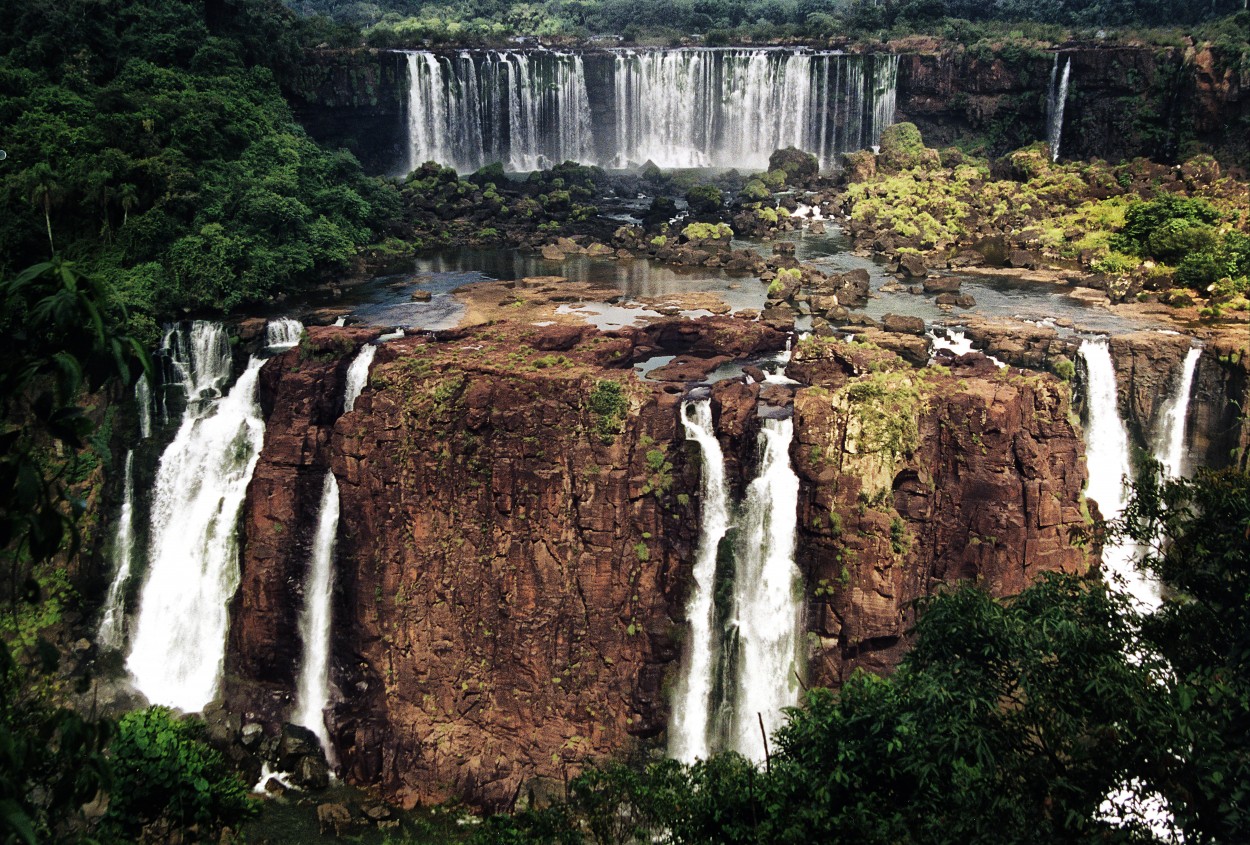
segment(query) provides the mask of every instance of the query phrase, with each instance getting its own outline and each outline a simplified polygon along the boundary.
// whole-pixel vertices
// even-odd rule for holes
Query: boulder
[[[881,319],[882,328],[887,332],[916,335],[925,335],[925,322],[919,317],[902,315],[886,314]]]
[[[907,252],[909,253],[901,253],[898,260],[900,269],[908,276],[914,278],[925,278],[928,274],[928,267],[923,255],[916,253]]]

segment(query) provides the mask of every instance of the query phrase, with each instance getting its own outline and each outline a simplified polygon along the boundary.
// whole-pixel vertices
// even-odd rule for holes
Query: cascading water
[[[279,351],[291,348],[299,343],[304,327],[300,321],[292,318],[281,318],[268,322],[266,329],[266,344],[268,349],[272,351]]]
[[[687,401],[683,406],[682,417],[686,437],[699,445],[702,468],[701,502],[702,524],[693,572],[694,583],[687,607],[690,627],[686,660],[673,705],[673,717],[669,727],[669,748],[671,757],[686,762],[708,758],[715,667],[718,642],[713,632],[715,580],[718,548],[730,525],[730,505],[722,450],[714,431],[710,400]]]
[[[1107,339],[1102,337],[1083,341],[1078,351],[1084,363],[1086,402],[1085,444],[1089,479],[1085,494],[1096,501],[1105,520],[1116,520],[1122,513],[1128,497],[1125,480],[1131,477],[1131,471],[1128,434],[1118,411],[1117,380]],[[1129,594],[1146,608],[1153,608],[1159,604],[1160,598],[1157,585],[1137,570],[1133,563],[1135,549],[1132,543],[1108,541],[1103,547],[1103,564],[1106,571],[1122,580]]]
[[[141,595],[127,666],[138,688],[153,703],[169,705],[192,713],[215,698],[223,665],[228,621],[227,606],[239,583],[237,522],[247,488],[262,445],[264,426],[255,398],[261,360],[254,357],[227,396],[218,397],[231,372],[226,332],[218,325],[197,322],[186,336],[177,331],[170,348],[190,350],[189,358],[174,358],[175,367],[186,375],[188,402],[180,429],[161,458],[152,497],[151,538],[148,552],[149,570]]]
[[[789,448],[793,437],[793,420],[765,420],[759,433],[763,450],[759,476],[749,485],[743,507],[734,581],[732,626],[736,635],[736,680],[728,740],[732,748],[750,759],[762,760],[765,751],[759,723],[771,734],[783,724],[783,708],[797,704],[799,689],[797,664],[802,622],[801,576],[794,561],[799,481],[790,464]]]
[[[1052,161],[1058,161],[1065,109],[1068,92],[1071,66],[1071,58],[1066,58],[1061,75],[1059,71],[1059,54],[1056,53],[1052,69],[1047,106],[1047,140],[1051,151]]]
[[[376,344],[364,344],[348,369],[344,399],[344,413],[352,411],[356,400],[367,384],[370,367],[378,348]]]
[[[590,162],[594,159],[594,138],[582,57],[577,55],[551,52],[460,52],[454,56],[440,56],[428,51],[406,52],[409,83],[408,110],[409,144],[409,171],[430,160],[466,172],[496,161],[515,171],[532,170],[570,160]]]
[[[134,492],[133,469],[134,450],[128,450],[125,458],[123,503],[118,518],[112,553],[114,574],[108,590],[98,634],[98,642],[103,649],[120,649],[124,644],[125,596],[131,570],[134,548],[134,521],[133,512]]]
[[[727,48],[614,51],[611,58],[611,102],[590,102],[583,56],[545,51],[462,51],[453,57],[420,50],[406,53],[409,81],[409,170],[430,159],[466,172],[495,161],[514,171],[530,170],[568,160],[613,167],[639,166],[649,160],[663,167],[731,166],[764,169],[772,150],[790,145],[815,153],[825,167],[836,165],[838,154],[877,144],[883,129],[893,122],[898,56],[856,56],[827,51]]]
[[[146,439],[150,437],[152,432],[152,397],[149,383],[146,374],[141,374],[136,382],[135,389],[135,398],[141,439]]]
[[[325,721],[324,712],[330,701],[329,664],[331,628],[334,552],[340,512],[338,484],[333,473],[328,471],[325,477],[313,550],[304,590],[304,606],[299,618],[299,628],[303,644],[303,655],[298,682],[297,703],[293,721],[310,729],[318,738],[328,760],[333,764],[334,756]]]
[[[1185,469],[1185,444],[1186,422],[1196,366],[1201,354],[1201,347],[1191,346],[1183,362],[1181,376],[1175,393],[1171,398],[1163,414],[1159,435],[1156,441],[1155,456],[1162,466],[1164,477],[1173,479],[1181,476]]]

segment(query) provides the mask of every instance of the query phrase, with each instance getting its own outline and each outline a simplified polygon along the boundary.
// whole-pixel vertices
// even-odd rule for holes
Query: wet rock
[[[824,235],[826,232],[826,226],[824,222],[820,220],[814,220],[808,226],[808,233],[815,235]]]
[[[909,277],[914,278],[924,278],[928,273],[928,267],[923,255],[909,252],[903,253],[899,256],[899,266],[903,273]]]
[[[566,257],[565,253],[556,246],[549,244],[542,247],[541,252],[542,258],[553,261],[563,261]]]
[[[1036,269],[1038,265],[1038,258],[1036,254],[1030,251],[1017,249],[1010,251],[1007,262],[1011,267],[1019,269]]]
[[[923,284],[923,288],[926,293],[954,293],[960,290],[961,281],[958,277],[948,276],[941,276],[926,279]]]
[[[304,790],[319,791],[325,789],[329,784],[329,768],[322,757],[309,755],[300,758],[291,775],[292,782]]]
[[[881,324],[883,329],[887,332],[921,335],[925,334],[925,325],[922,318],[903,315],[886,314],[882,317]]]
[[[346,805],[339,803],[327,803],[317,806],[317,814],[319,830],[322,835],[343,836],[352,827],[352,814]]]
[[[411,300],[415,302],[431,302],[433,294],[431,292],[423,290],[412,291]]]
[[[747,365],[742,368],[744,373],[754,381],[758,383],[764,382],[766,379],[766,373],[759,367],[752,365]]]

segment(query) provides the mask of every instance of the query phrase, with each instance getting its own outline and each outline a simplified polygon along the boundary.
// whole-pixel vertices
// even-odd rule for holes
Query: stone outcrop
[[[683,384],[638,380],[629,366],[654,354],[684,355],[695,378],[716,355],[738,358],[784,347],[785,335],[758,324],[713,317],[602,333],[586,327],[494,325],[387,343],[378,350],[367,387],[349,414],[340,411],[346,368],[368,333],[313,328],[304,346],[270,361],[262,372],[261,401],[269,426],[245,508],[241,593],[233,608],[226,686],[226,706],[276,742],[290,713],[300,650],[297,620],[323,472],[335,472],[341,500],[335,582],[329,730],[343,777],[408,804],[459,798],[490,809],[544,799],[587,763],[663,737],[669,717],[664,688],[676,671],[699,523],[697,449],[684,443],[680,418]],[[793,460],[801,481],[798,559],[808,585],[811,681],[835,685],[856,666],[887,671],[904,651],[915,600],[959,579],[975,579],[1000,596],[1017,592],[1042,570],[1080,571],[1085,556],[1068,542],[1068,530],[1081,522],[1080,492],[1085,476],[1079,436],[1069,423],[1067,387],[1051,377],[999,371],[975,353],[939,368],[917,369],[873,343],[818,339],[801,344],[786,372],[808,386],[798,388],[739,377],[706,388],[736,495],[757,471],[760,414],[795,413]],[[926,339],[870,329],[881,338]]]
[[[1071,61],[1069,98],[1066,105],[1061,152],[1065,158],[1119,160],[1142,156],[1163,160],[1173,159],[1186,141],[1200,141],[1234,159],[1245,160],[1248,151],[1244,133],[1235,129],[1250,111],[1250,79],[1208,49],[1101,45],[1068,47],[1059,52],[1060,63]],[[897,119],[916,123],[927,143],[943,148],[962,138],[990,136],[996,143],[994,152],[1001,154],[1046,137],[1046,103],[1056,53],[1024,49],[988,54],[956,47],[929,45],[928,49],[914,53],[901,46],[897,99]]]
[[[1191,458],[1200,464],[1214,467],[1235,466],[1245,471],[1250,469],[1250,347],[1244,337],[1235,335],[1210,338],[1197,364],[1187,423],[1188,443]]]
[[[1110,336],[1109,345],[1116,372],[1119,410],[1133,440],[1144,447],[1156,442],[1167,406],[1174,397],[1182,375],[1183,361],[1192,343],[1188,336],[1149,331]]]
[[[800,373],[808,358],[829,362],[812,387],[799,390],[795,400],[796,445],[791,453],[801,480],[799,562],[809,585],[808,625],[816,639],[809,655],[809,684],[837,684],[858,667],[884,672],[896,663],[906,646],[916,600],[956,581],[973,580],[997,596],[1016,594],[1044,571],[1082,572],[1086,565],[1084,552],[1070,544],[1069,531],[1083,522],[1079,501],[1086,478],[1080,434],[1070,421],[1068,387],[1053,377],[987,369],[981,356],[970,355],[953,363],[949,376],[934,370],[913,370],[898,360],[891,371],[886,360],[865,361],[858,349],[843,353],[839,341],[809,341],[800,346],[791,373]]]

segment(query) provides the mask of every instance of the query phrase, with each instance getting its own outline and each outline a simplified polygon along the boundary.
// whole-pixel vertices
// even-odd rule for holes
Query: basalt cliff
[[[335,473],[342,510],[335,566],[330,734],[344,777],[410,804],[458,797],[486,807],[508,807],[558,790],[581,766],[663,737],[669,714],[668,693],[681,661],[691,562],[700,531],[699,451],[682,437],[683,383],[637,379],[630,365],[658,354],[737,358],[784,349],[787,336],[760,323],[712,318],[606,332],[583,327],[494,325],[428,338],[407,338],[380,346],[366,388],[350,413],[341,410],[347,368],[370,332],[313,328],[303,345],[268,362],[261,374],[260,399],[268,431],[244,510],[240,589],[232,609],[226,684],[226,707],[275,733],[290,714],[300,643],[297,621],[324,473]],[[977,353],[921,370],[873,345],[809,339],[792,356],[789,384],[744,377],[715,383],[709,395],[732,486],[739,491],[757,469],[759,415],[794,414],[792,461],[801,482],[797,560],[806,584],[807,681],[834,685],[854,668],[888,669],[904,650],[916,600],[955,580],[976,580],[997,594],[1012,595],[1042,570],[1082,571],[1088,558],[1068,537],[1082,523],[1083,451],[1066,384],[1051,376],[999,369]]]

